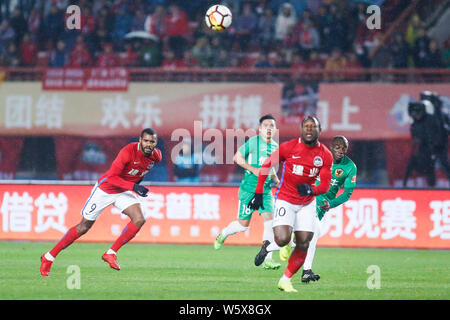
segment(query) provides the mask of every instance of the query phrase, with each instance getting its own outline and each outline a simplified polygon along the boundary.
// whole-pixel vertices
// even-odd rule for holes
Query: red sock
[[[71,228],[67,231],[67,232],[49,253],[54,257],[56,257],[59,253],[59,252],[67,247],[80,237],[77,230],[75,226]]]
[[[137,227],[130,221],[125,227],[120,235],[111,247],[112,250],[116,252],[125,244],[129,241],[135,237],[140,228]]]
[[[289,259],[288,264],[285,270],[284,275],[289,278],[290,278],[300,269],[304,262],[307,254],[307,251],[304,252],[296,248],[295,247]]]

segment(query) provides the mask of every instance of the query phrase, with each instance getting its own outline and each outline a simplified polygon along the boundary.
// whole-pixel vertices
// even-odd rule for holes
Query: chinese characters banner
[[[104,90],[125,91],[128,89],[129,81],[129,71],[125,68],[92,68],[88,69],[70,68],[50,68],[45,70],[42,85],[42,90]]]
[[[450,203],[448,191],[392,190],[360,189],[355,191],[351,199],[342,205],[329,211],[321,223],[321,236],[318,242],[318,246],[418,248],[450,249]],[[156,186],[150,187],[151,193],[147,198],[142,198],[142,205],[147,221],[133,241],[147,243],[186,243],[211,245],[219,231],[237,217],[238,207],[237,188],[211,187],[177,187]],[[92,186],[37,185],[0,185],[0,211],[1,217],[0,240],[59,240],[69,228],[81,220],[81,210],[90,194]],[[118,237],[129,219],[112,206],[106,208],[90,231],[78,241],[101,241],[112,242]],[[228,244],[261,245],[263,229],[262,220],[255,213],[248,232],[231,236],[227,241]]]
[[[450,84],[419,84],[343,83],[319,83],[319,96],[316,112],[321,121],[322,130],[321,138],[331,138],[337,135],[344,135],[351,139],[404,139],[410,137],[409,131],[411,120],[407,111],[408,102],[419,100],[420,93],[427,90],[436,92],[440,95],[446,97],[446,101],[450,101]],[[285,120],[280,130],[280,136],[299,136],[299,122]]]
[[[280,114],[281,84],[241,83],[130,83],[128,90],[123,92],[103,91],[43,90],[38,82],[5,82],[0,88],[0,135],[69,135],[97,137],[126,136],[137,136],[143,128],[151,127],[157,131],[160,136],[171,136],[176,129],[185,129],[194,134],[203,134],[203,130],[216,129],[224,131],[228,129],[257,129],[259,119],[262,115],[270,113],[276,117]],[[200,122],[200,128],[194,128],[194,121]],[[102,73],[96,74],[101,77]]]

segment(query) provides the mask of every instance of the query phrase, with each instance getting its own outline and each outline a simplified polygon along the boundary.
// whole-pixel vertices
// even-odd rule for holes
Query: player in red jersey
[[[48,276],[52,263],[61,250],[66,248],[90,229],[102,211],[108,206],[112,204],[125,214],[130,217],[130,221],[108,251],[103,254],[102,259],[108,263],[112,269],[120,270],[117,260],[116,253],[122,246],[133,238],[144,224],[145,220],[140,203],[140,199],[136,195],[143,197],[147,196],[148,189],[139,184],[152,167],[162,159],[161,151],[156,148],[157,140],[157,133],[148,127],[142,131],[138,142],[127,144],[119,153],[109,169],[103,176],[99,178],[81,212],[83,217],[80,223],[70,228],[53,249],[42,255],[40,271],[42,276]]]
[[[263,186],[272,166],[283,162],[282,176],[275,197],[275,214],[273,222],[273,226],[275,243],[271,244],[267,240],[255,258],[255,265],[261,264],[268,252],[276,250],[290,242],[292,231],[294,231],[296,246],[291,255],[286,269],[278,284],[278,288],[287,292],[296,292],[291,283],[290,279],[302,266],[306,257],[309,243],[312,239],[314,227],[316,220],[316,210],[315,195],[326,193],[329,189],[331,181],[332,154],[327,147],[318,141],[321,129],[319,119],[313,116],[306,116],[303,120],[301,126],[301,137],[281,144],[266,160],[260,170],[255,195],[249,203],[249,208],[256,210],[263,206]],[[315,186],[316,176],[320,176],[321,185]]]

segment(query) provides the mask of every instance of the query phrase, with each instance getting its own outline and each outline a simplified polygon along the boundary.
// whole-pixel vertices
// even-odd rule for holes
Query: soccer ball
[[[222,31],[230,26],[232,22],[232,14],[230,10],[226,6],[222,5],[212,5],[207,11],[205,17],[205,21],[208,28],[218,31]]]

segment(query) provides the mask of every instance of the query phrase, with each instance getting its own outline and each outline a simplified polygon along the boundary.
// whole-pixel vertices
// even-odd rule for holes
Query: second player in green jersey
[[[220,249],[228,236],[248,230],[252,215],[255,210],[250,209],[247,205],[252,198],[257,184],[259,170],[261,166],[270,154],[278,148],[278,144],[273,140],[273,136],[276,130],[276,125],[274,117],[269,114],[260,118],[259,134],[249,139],[239,148],[234,157],[234,161],[240,166],[246,170],[238,192],[239,202],[238,215],[237,220],[233,221],[219,233],[214,243],[214,249]],[[275,171],[272,171],[265,183],[264,188],[264,209],[258,210],[264,222],[263,242],[267,240],[273,243],[273,231],[272,227],[273,213],[273,196],[271,190],[271,181],[278,185],[279,181]],[[272,259],[272,255],[268,255],[263,264],[264,269],[278,269],[281,265]]]

